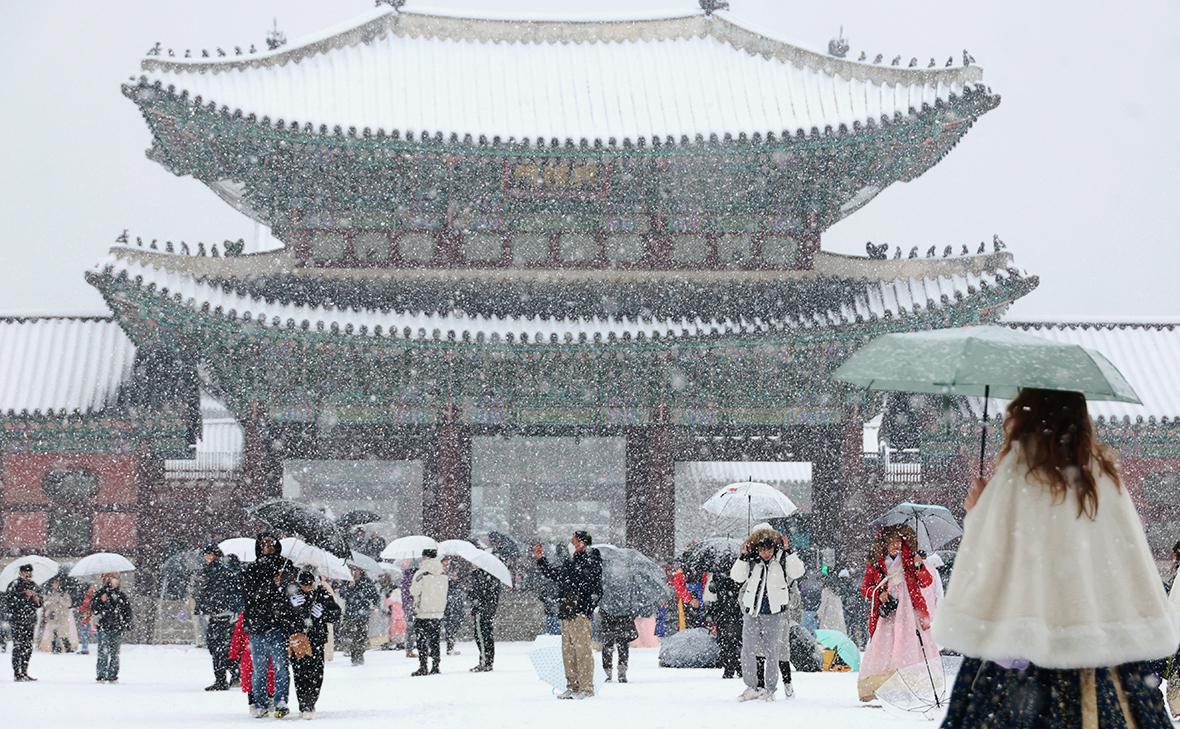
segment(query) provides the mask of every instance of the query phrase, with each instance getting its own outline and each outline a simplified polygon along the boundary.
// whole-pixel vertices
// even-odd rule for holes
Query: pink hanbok
[[[919,618],[906,583],[903,567],[904,554],[893,558],[886,557],[888,593],[897,601],[898,607],[892,615],[878,618],[872,636],[862,657],[858,681],[858,692],[861,701],[872,701],[879,687],[900,669],[921,666],[927,658],[933,666],[939,666],[939,651],[929,630],[929,619],[926,620],[926,628],[921,630],[922,644],[918,640]],[[879,606],[874,602],[872,609],[877,610]],[[924,656],[922,643],[926,647]]]

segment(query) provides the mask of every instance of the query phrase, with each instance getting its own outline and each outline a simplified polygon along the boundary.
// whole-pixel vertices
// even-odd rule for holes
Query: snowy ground
[[[633,649],[629,685],[608,684],[596,699],[574,702],[555,700],[548,686],[538,680],[527,657],[531,643],[499,644],[496,671],[487,675],[468,673],[476,658],[473,644],[460,644],[461,656],[444,657],[441,676],[410,678],[417,662],[398,652],[368,652],[366,666],[353,667],[340,655],[328,665],[317,720],[334,726],[365,727],[413,726],[425,729],[593,727],[604,729],[763,726],[789,721],[795,727],[855,728],[878,729],[891,726],[938,726],[934,723],[896,718],[881,708],[857,703],[854,674],[796,674],[797,699],[767,703],[738,704],[735,698],[742,688],[740,680],[722,680],[717,670],[659,669],[655,649]],[[101,685],[94,681],[94,656],[34,654],[30,669],[38,683],[17,685],[0,678],[5,727],[60,727],[82,725],[88,729],[168,727],[219,727],[258,724],[247,716],[245,696],[238,690],[207,694],[200,689],[211,681],[208,654],[195,648],[125,645],[119,685]]]

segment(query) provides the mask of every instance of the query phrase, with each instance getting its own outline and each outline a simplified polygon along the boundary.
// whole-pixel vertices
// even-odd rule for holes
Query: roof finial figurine
[[[386,5],[398,11],[405,4],[405,0],[375,0],[375,7],[379,7],[382,5]]]
[[[983,255],[986,251],[986,243],[982,240],[977,251],[977,255]]]
[[[913,246],[910,251],[908,255],[908,259],[914,259],[918,258],[918,246]]]
[[[936,246],[932,245],[926,252],[926,258],[933,258],[936,253]]]
[[[278,29],[277,18],[274,18],[272,30],[267,34],[266,43],[268,50],[273,51],[281,47],[287,43],[287,39],[284,33]]]
[[[156,239],[153,239],[150,244],[149,248],[152,250],[158,250],[157,242]]]
[[[945,65],[946,68],[949,68],[953,66],[954,60],[953,56],[949,56]]]
[[[249,50],[249,54],[253,54],[257,53],[256,45],[252,44],[251,43]]]
[[[928,68],[933,68],[936,66],[936,62],[934,58],[932,56],[929,61]]]
[[[175,57],[175,54],[173,49],[168,47],[167,52],[168,57]]]
[[[867,54],[866,52],[862,50],[857,60],[860,62],[865,62],[867,59]]]
[[[203,257],[207,255],[204,243],[202,242],[198,242],[197,247],[197,256]]]
[[[970,65],[976,61],[969,53],[965,48],[963,54],[963,64],[965,67]]]
[[[962,247],[961,254],[959,255],[965,256],[969,256],[970,254],[967,244],[963,244]]]
[[[900,64],[901,60],[901,56],[897,55],[891,62],[892,67],[893,66],[897,66]]]
[[[216,243],[212,243],[210,248],[211,256],[214,257],[220,257],[219,250]]]
[[[235,55],[239,56],[242,55],[242,48],[239,46],[234,46]]]
[[[885,243],[879,245],[875,245],[869,240],[866,244],[866,251],[870,259],[879,260],[884,260],[887,258],[889,245]]]
[[[878,53],[874,59],[873,63],[876,64],[880,64],[883,60],[883,55],[882,53]]]
[[[902,258],[902,251],[900,246],[895,247],[894,260],[898,260]]]
[[[1000,252],[1006,248],[1006,244],[999,238],[998,234],[993,234],[993,246],[996,252]]]
[[[946,258],[951,256],[953,252],[953,248],[951,245],[947,245],[943,250],[942,257]]]
[[[183,255],[190,255],[190,250],[186,242],[182,240],[180,244],[180,248]]]
[[[917,67],[918,63],[918,59],[916,57],[912,57],[910,61],[908,66],[909,68],[913,68]]]
[[[841,58],[845,58],[850,49],[848,41],[844,38],[842,25],[840,26],[839,35],[835,38],[830,40],[828,46],[828,53],[834,57]]]
[[[125,244],[128,242],[128,229],[124,229],[121,233],[115,240],[116,243]]]
[[[137,247],[143,247],[143,242],[141,237],[137,236],[136,239],[136,243]]]
[[[185,49],[184,57],[187,59],[187,58],[191,58],[191,49]]]
[[[158,41],[147,51],[146,55],[151,56],[159,56],[162,51],[162,43]]]
[[[699,0],[699,4],[706,16],[710,16],[718,10],[727,10],[729,7],[729,3],[725,0]]]
[[[202,54],[202,58],[208,58],[211,56],[210,55],[207,49],[202,49],[201,54]]]
[[[223,48],[218,47],[216,50],[217,55],[220,57],[224,57],[227,55]]]
[[[173,243],[171,240],[166,241],[165,249],[167,253],[174,253],[175,251]]]

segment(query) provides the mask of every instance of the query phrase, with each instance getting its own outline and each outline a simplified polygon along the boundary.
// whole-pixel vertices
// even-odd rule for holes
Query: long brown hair
[[[1025,389],[1008,405],[1004,427],[1005,441],[998,457],[1007,455],[1015,443],[1020,443],[1029,469],[1027,475],[1051,488],[1055,502],[1063,502],[1070,490],[1074,491],[1078,504],[1078,516],[1085,515],[1092,519],[1096,516],[1099,500],[1093,467],[1094,463],[1113,480],[1116,486],[1122,486],[1113,455],[1096,441],[1084,397],[1081,393],[1033,389]]]
[[[917,537],[912,528],[902,523],[883,527],[872,542],[867,558],[867,564],[875,564],[887,554],[889,542],[896,538],[901,540],[904,546],[908,546],[910,554],[915,555],[919,552]]]

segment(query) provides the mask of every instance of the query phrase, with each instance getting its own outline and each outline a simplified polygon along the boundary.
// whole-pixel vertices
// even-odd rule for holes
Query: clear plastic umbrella
[[[728,484],[708,499],[701,507],[704,511],[721,517],[747,520],[747,534],[754,519],[762,520],[787,517],[797,511],[797,506],[783,493],[769,484],[759,482],[748,481]]]
[[[963,531],[948,508],[937,505],[907,503],[899,504],[874,521],[874,525],[883,527],[904,524],[914,530],[918,540],[919,548],[929,554],[962,535]]]
[[[510,569],[495,555],[488,550],[480,549],[466,540],[447,540],[438,544],[440,556],[455,556],[465,560],[474,566],[487,572],[509,587],[513,584]]]
[[[33,566],[33,581],[40,585],[48,581],[60,572],[61,566],[58,562],[46,557],[38,555],[27,555],[15,559],[0,572],[0,592],[19,576],[19,568],[27,564]]]
[[[69,572],[69,577],[84,577],[112,572],[116,573],[134,571],[135,567],[127,558],[116,553],[106,552],[99,552],[87,556],[80,560]]]

